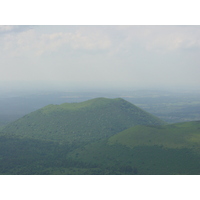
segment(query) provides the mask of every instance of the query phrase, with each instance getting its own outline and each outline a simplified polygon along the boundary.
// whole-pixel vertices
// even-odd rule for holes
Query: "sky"
[[[168,88],[193,87],[198,88],[200,84],[199,76],[200,72],[200,26],[173,25],[172,26],[160,25],[77,25],[74,26],[70,25],[13,25],[2,25],[0,28],[0,77],[1,83],[10,82],[17,84],[23,83],[27,86],[44,86],[45,84],[53,87],[62,86],[89,87],[93,88],[97,87],[120,88],[145,88],[149,89],[158,88]]]

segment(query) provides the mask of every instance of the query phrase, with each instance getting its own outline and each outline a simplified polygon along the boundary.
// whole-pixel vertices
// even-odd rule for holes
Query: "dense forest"
[[[1,131],[0,136],[0,174],[38,174],[51,175],[55,174],[64,175],[88,174],[111,175],[124,175],[183,174],[200,174],[200,151],[199,147],[200,141],[200,121],[186,122],[180,123],[168,124],[162,120],[127,101],[121,98],[114,99],[106,98],[96,98],[78,103],[65,103],[58,105],[49,105],[30,113],[19,119],[4,126]]]

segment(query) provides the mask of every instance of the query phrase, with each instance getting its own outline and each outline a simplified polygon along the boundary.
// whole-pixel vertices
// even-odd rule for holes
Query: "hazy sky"
[[[30,81],[33,85],[41,82],[56,85],[62,83],[70,84],[78,86],[99,87],[122,87],[126,88],[137,87],[147,88],[172,87],[184,87],[186,86],[199,88],[200,84],[200,26],[127,26],[124,25],[120,26],[0,26],[0,81]]]

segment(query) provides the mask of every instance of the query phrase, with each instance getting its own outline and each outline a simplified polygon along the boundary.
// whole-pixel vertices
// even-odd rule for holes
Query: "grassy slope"
[[[200,174],[200,153],[199,149],[200,139],[200,122],[189,122],[187,123],[182,123],[158,127],[144,126],[137,126],[129,129],[110,137],[110,138],[87,145],[84,148],[78,149],[68,155],[72,159],[78,160],[83,162],[95,164],[97,167],[102,169],[102,173],[105,173],[107,169],[112,174]]]
[[[6,126],[3,130],[7,135],[17,136],[21,138],[27,138],[38,139],[48,141],[56,141],[62,143],[66,142],[70,143],[74,143],[82,141],[84,142],[88,142],[103,138],[110,136],[135,125],[142,124],[157,125],[164,124],[164,122],[137,107],[130,103],[122,99],[114,99],[98,98],[79,103],[67,103],[59,105],[50,105],[31,113],[16,121]]]
[[[112,145],[113,144],[120,144],[133,148],[140,145],[145,145],[150,146],[157,145],[162,146],[166,148],[175,148],[173,149],[180,148],[194,148],[198,149],[200,146],[200,123],[198,120],[197,122],[193,122],[179,123],[169,125],[161,126],[138,126],[132,127],[113,136],[108,140],[108,144]]]

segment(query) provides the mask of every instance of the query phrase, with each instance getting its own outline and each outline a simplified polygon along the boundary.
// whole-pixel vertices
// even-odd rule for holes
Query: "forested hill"
[[[108,138],[87,145],[82,148],[79,148],[68,154],[68,159],[72,159],[81,163],[89,163],[93,166],[96,166],[96,173],[105,174],[133,174],[148,175],[181,174],[200,175],[200,131],[200,121],[196,121],[194,122],[189,122],[158,126],[150,126],[138,125],[123,131]]]
[[[108,137],[133,126],[138,125],[161,125],[165,123],[161,120],[130,103],[120,98],[115,99],[97,98],[79,103],[66,103],[59,105],[50,105],[31,113],[8,125],[2,130],[8,136],[23,138],[36,139],[48,141],[55,141],[61,143],[71,143],[88,142],[103,138]]]

